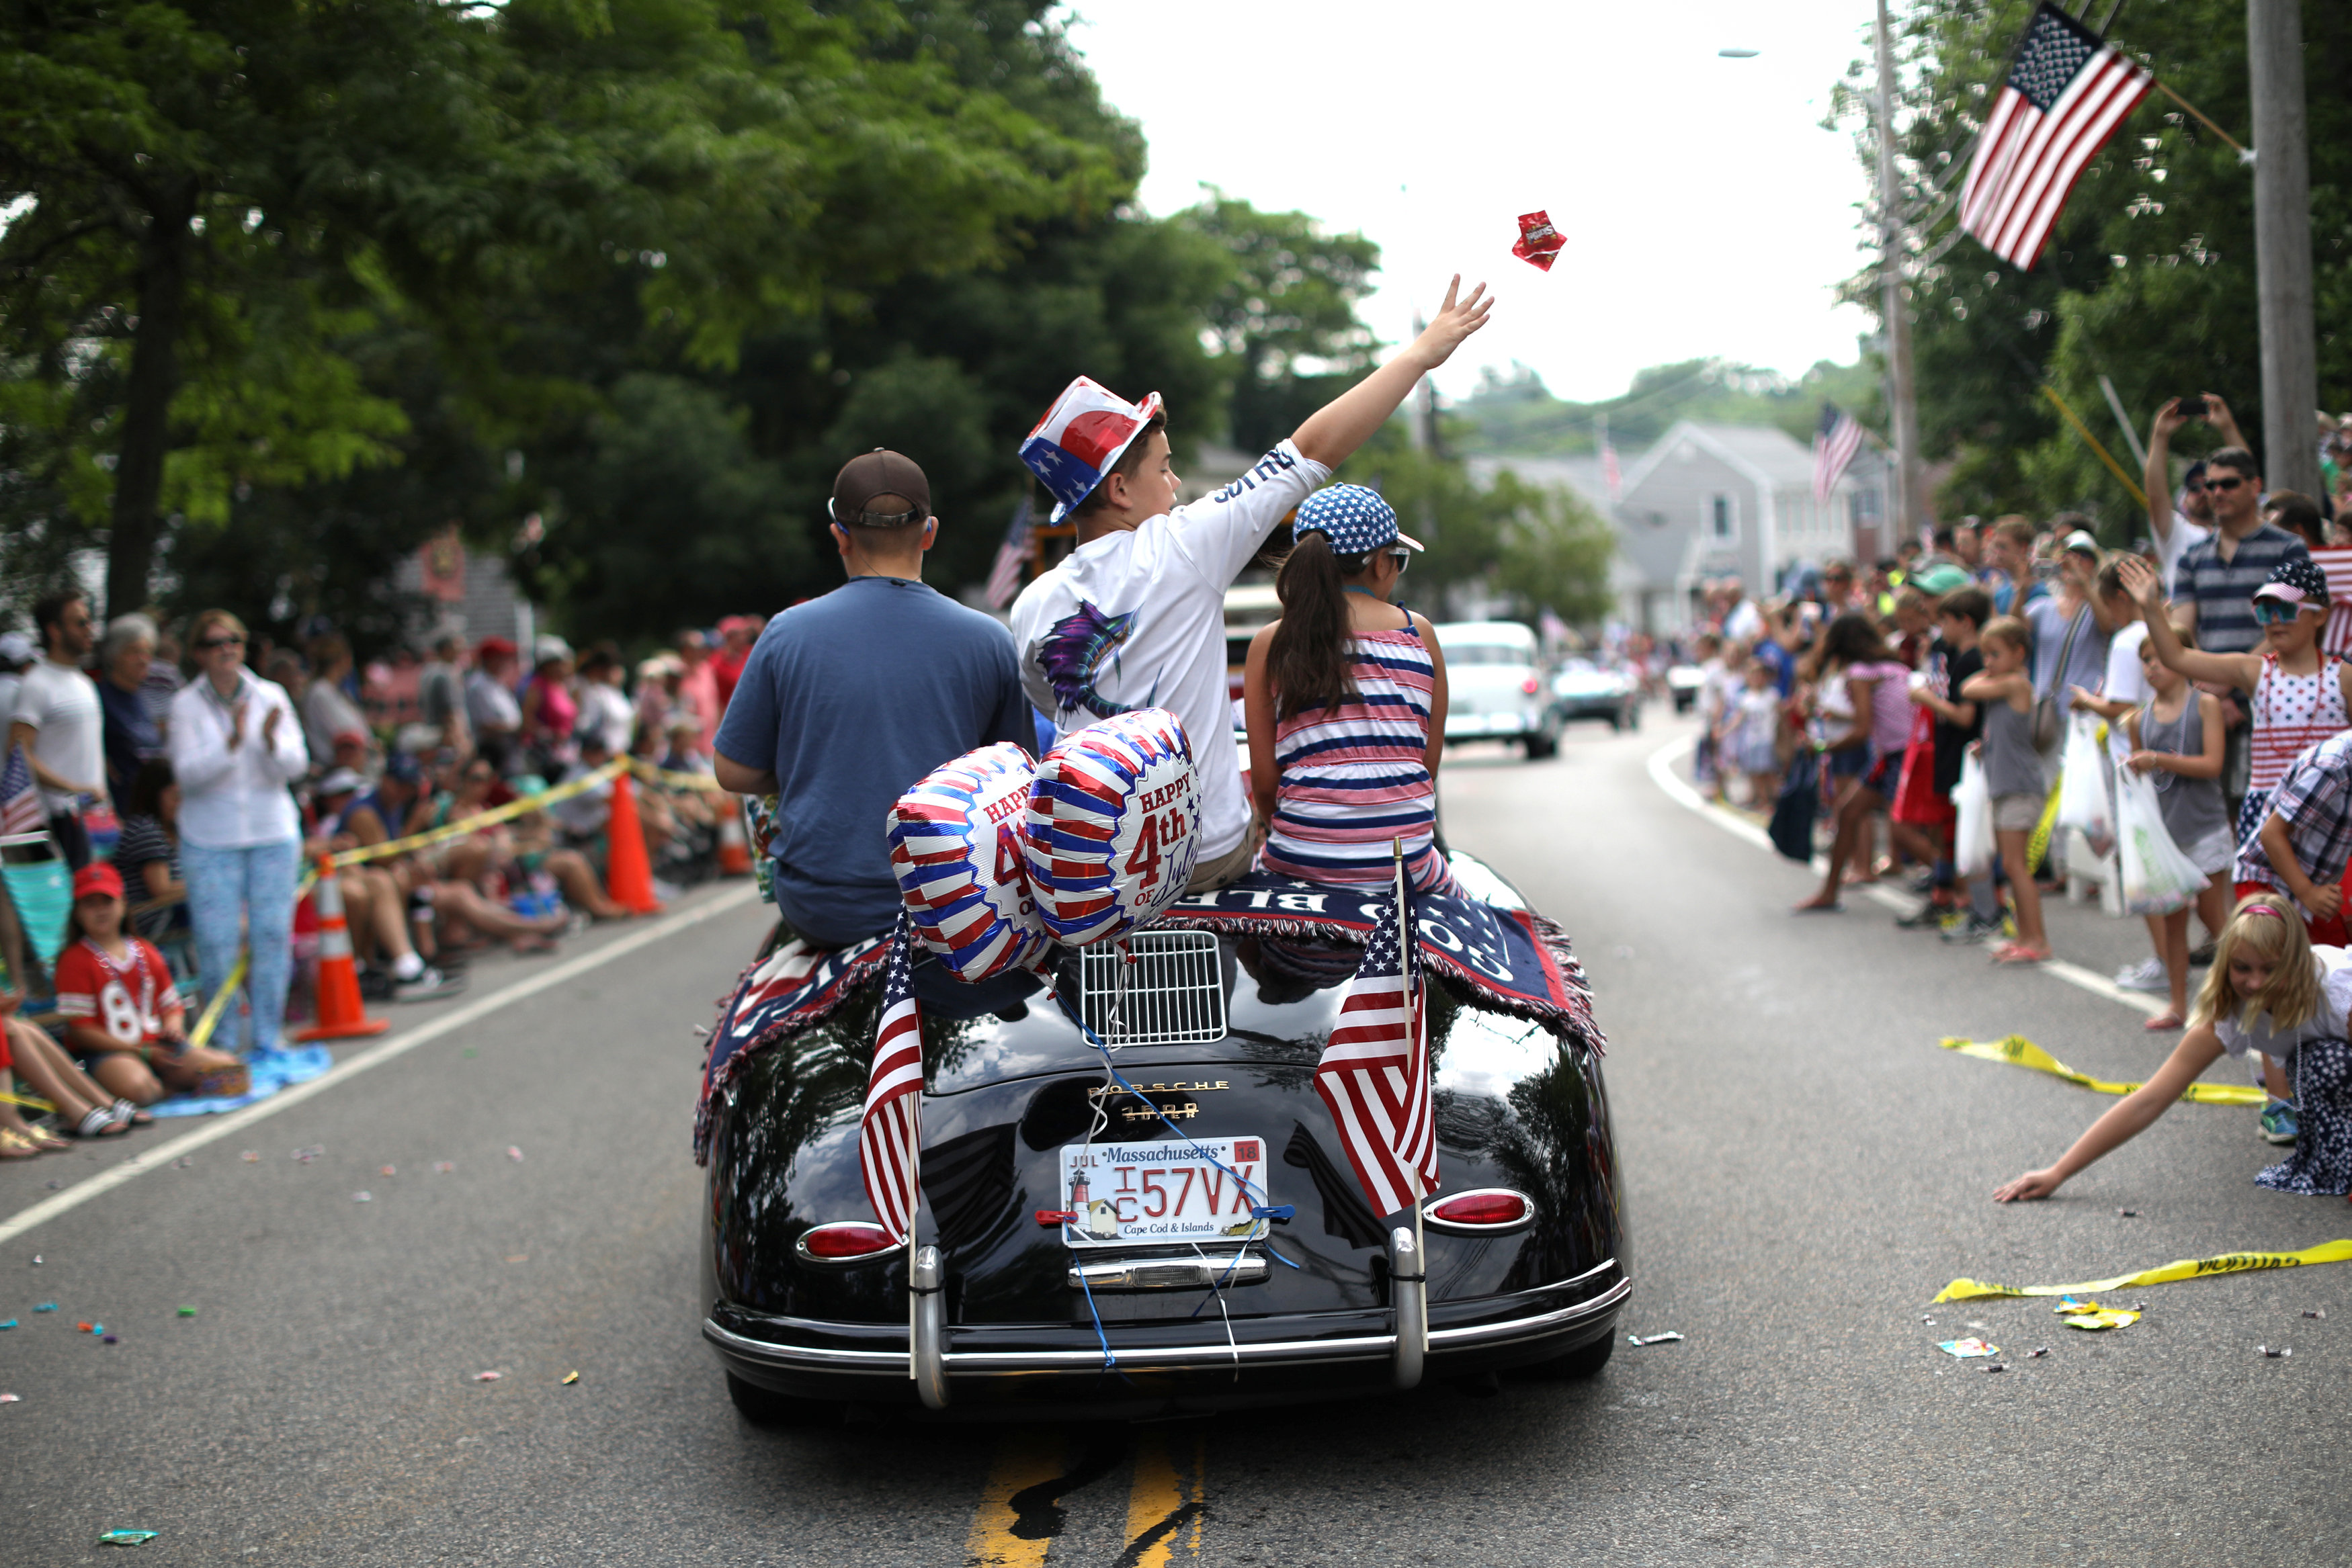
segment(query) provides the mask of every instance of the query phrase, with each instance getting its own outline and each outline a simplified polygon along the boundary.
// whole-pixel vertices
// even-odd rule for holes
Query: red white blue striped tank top
[[[1356,695],[1339,706],[1302,712],[1279,722],[1276,749],[1280,769],[1276,811],[1261,859],[1265,869],[1318,883],[1381,884],[1393,875],[1392,839],[1402,839],[1408,882],[1416,892],[1453,893],[1453,877],[1433,842],[1433,781],[1425,764],[1434,681],[1433,661],[1415,629],[1359,631],[1347,643]]]

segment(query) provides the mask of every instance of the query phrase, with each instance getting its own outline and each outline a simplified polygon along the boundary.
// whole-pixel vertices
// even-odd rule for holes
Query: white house
[[[1790,567],[1841,557],[1869,560],[1893,547],[1884,526],[1885,463],[1876,450],[1864,447],[1824,504],[1814,499],[1812,453],[1778,427],[1707,424],[1681,420],[1622,470],[1620,497],[1609,498],[1597,458],[1477,457],[1471,460],[1472,474],[1483,484],[1507,467],[1531,484],[1567,486],[1616,523],[1620,548],[1612,574],[1624,622],[1658,634],[1689,626],[1702,581],[1715,577],[1738,577],[1754,592],[1769,592]]]

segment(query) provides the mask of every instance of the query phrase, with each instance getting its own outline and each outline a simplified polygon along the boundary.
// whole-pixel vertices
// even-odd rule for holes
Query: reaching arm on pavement
[[[2186,1091],[2190,1083],[2223,1052],[2213,1026],[2208,1022],[2188,1031],[2165,1063],[2150,1080],[2106,1111],[2052,1167],[2027,1172],[1995,1189],[1994,1201],[2003,1202],[2050,1197],[2068,1179],[2153,1124]]]
[[[1460,277],[1454,277],[1436,317],[1412,344],[1344,393],[1307,419],[1292,438],[1302,455],[1328,468],[1336,468],[1387,422],[1422,377],[1444,363],[1463,340],[1485,325],[1493,304],[1483,283],[1457,303]]]

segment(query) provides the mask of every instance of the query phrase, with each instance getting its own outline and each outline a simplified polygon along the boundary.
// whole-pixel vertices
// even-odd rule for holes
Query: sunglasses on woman
[[[240,647],[245,645],[246,638],[239,634],[225,633],[215,636],[209,636],[199,641],[196,645],[199,650],[208,652],[228,647]]]

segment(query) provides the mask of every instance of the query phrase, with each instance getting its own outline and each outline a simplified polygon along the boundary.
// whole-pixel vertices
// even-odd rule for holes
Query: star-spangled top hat
[[[1163,411],[1162,398],[1157,391],[1148,394],[1140,405],[1131,403],[1083,375],[1066,388],[1020,447],[1020,459],[1045,485],[1056,501],[1050,521],[1057,522],[1092,493],[1145,426]]]

